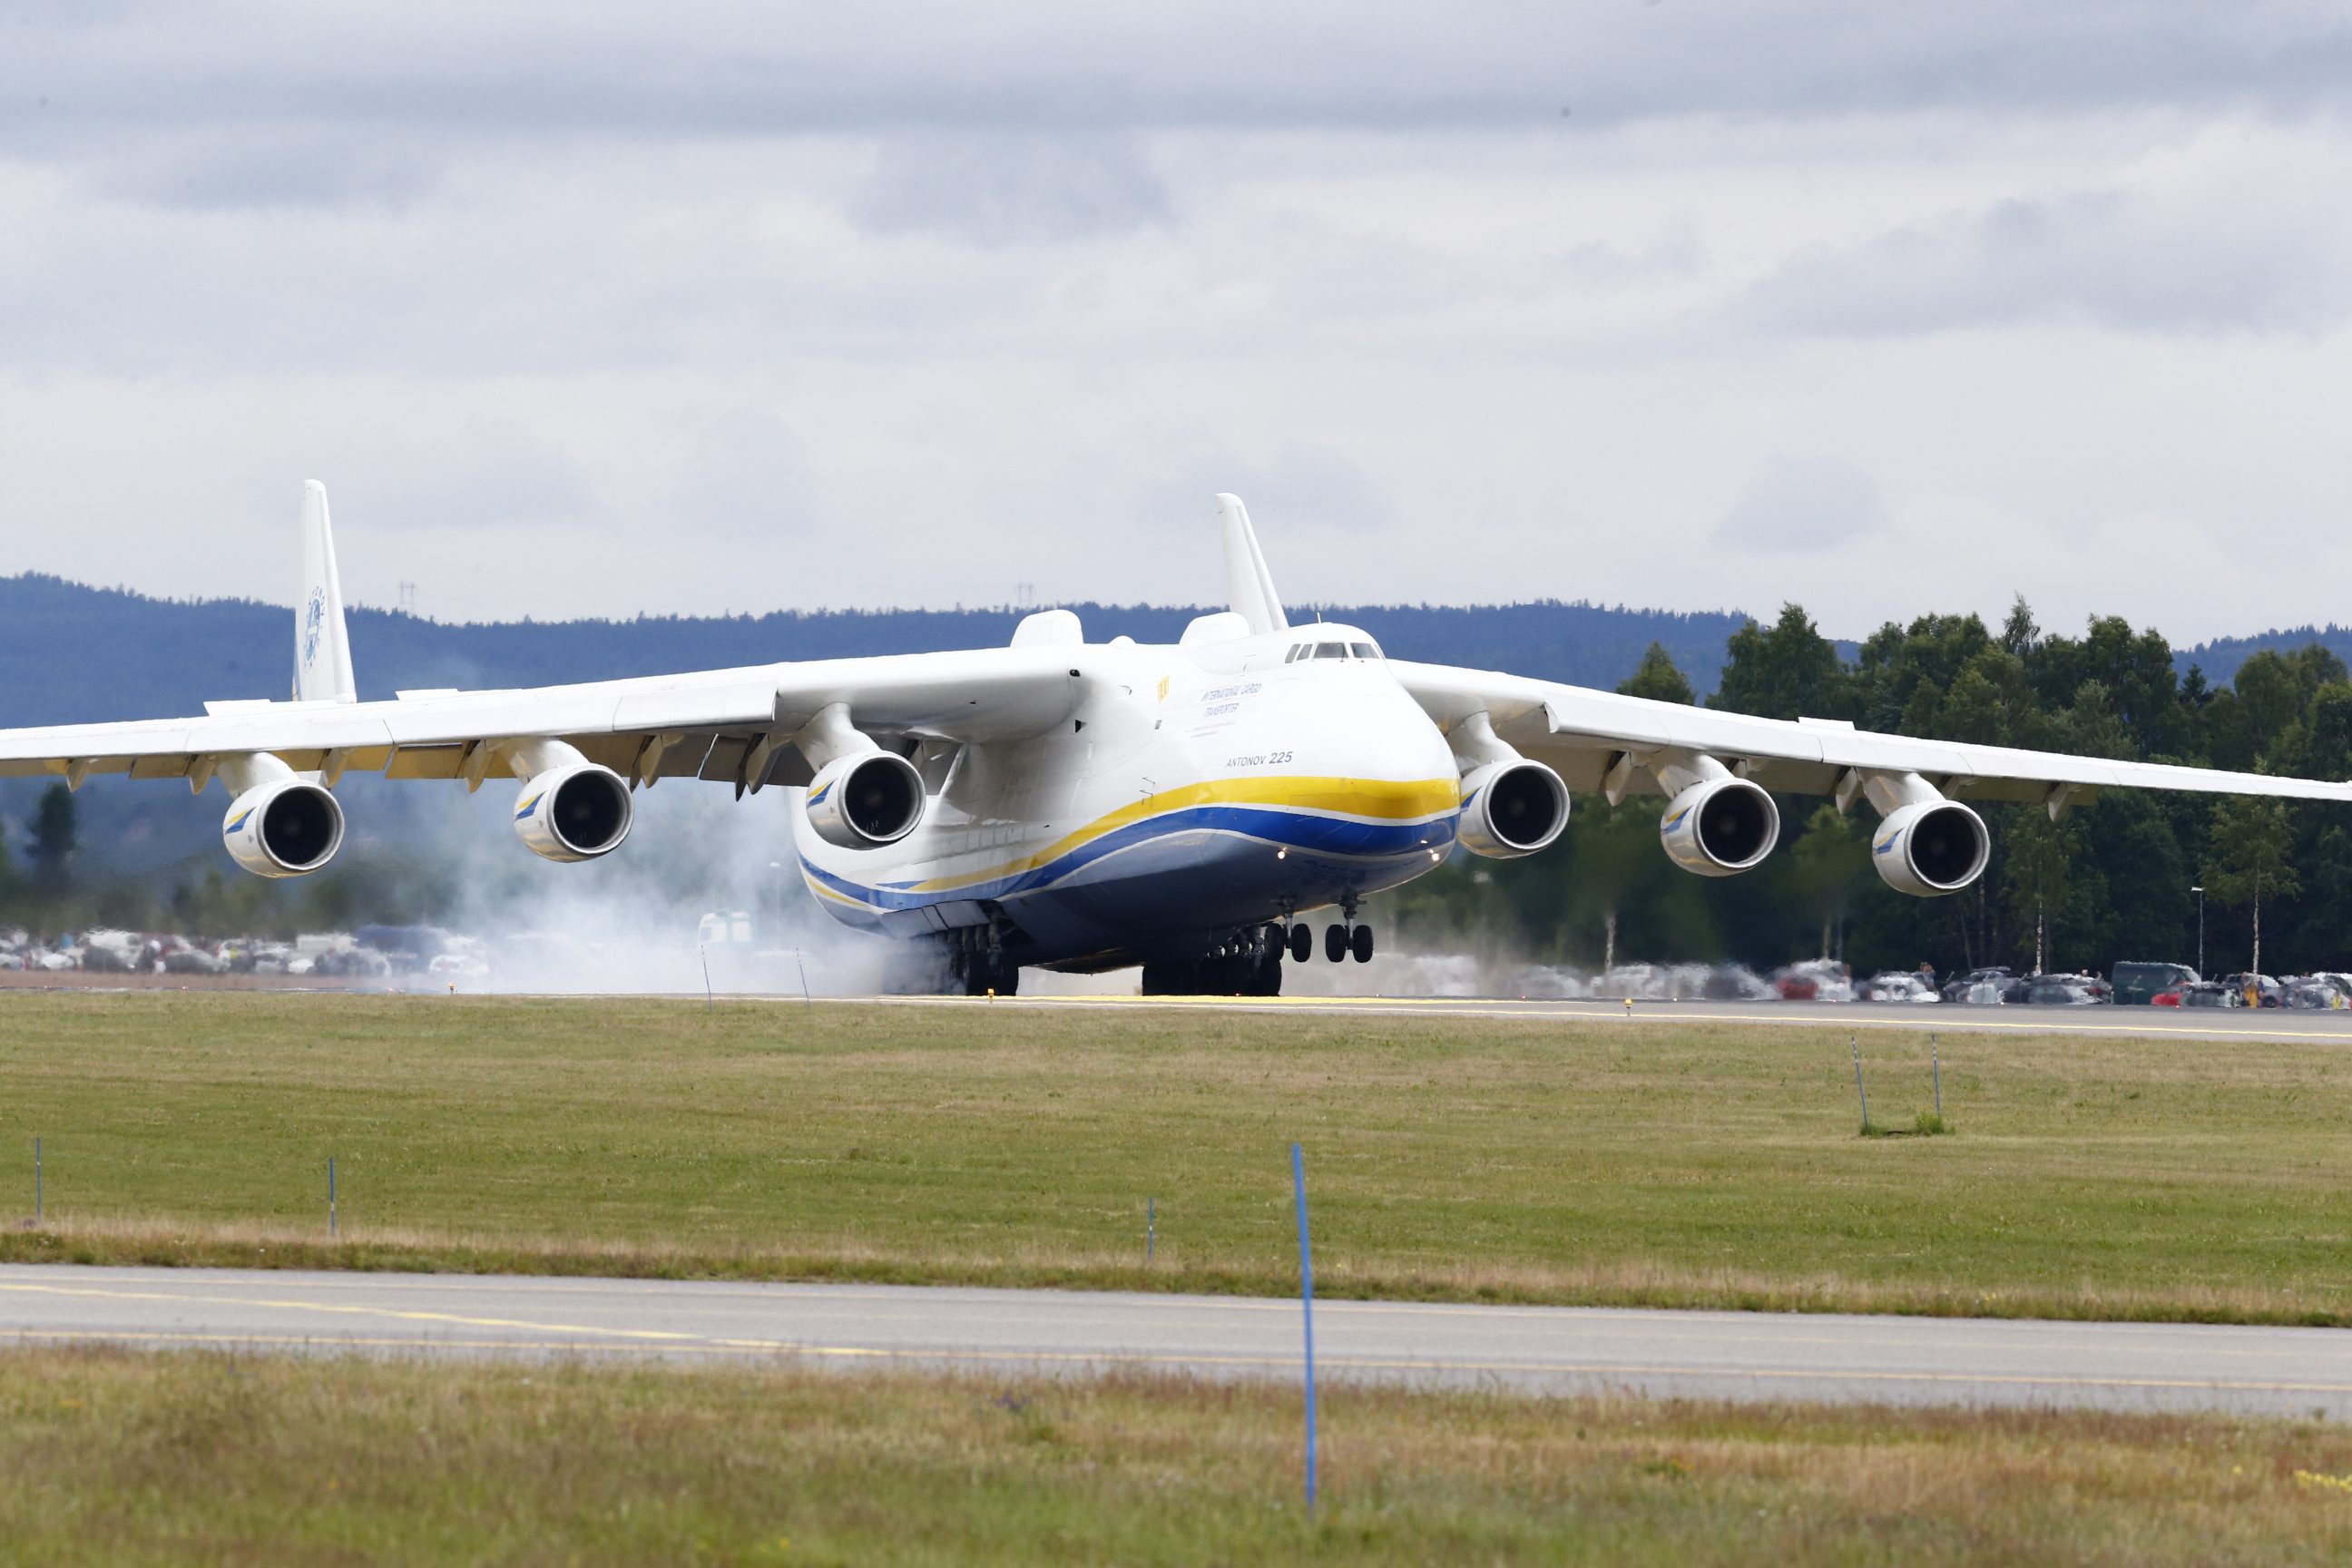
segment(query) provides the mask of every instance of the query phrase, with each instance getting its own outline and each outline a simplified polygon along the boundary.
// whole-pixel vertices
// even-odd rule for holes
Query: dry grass
[[[30,1211],[30,1139],[46,1143],[51,1227],[0,1231],[0,1258],[1286,1291],[1293,1287],[1286,1144],[1307,1143],[1318,1230],[1318,1284],[1333,1295],[2338,1323],[2352,1321],[2352,1287],[2341,1265],[2352,1204],[2340,1173],[2352,1079],[2325,1047],[2032,1036],[1945,1042],[1945,1097],[1955,1136],[1858,1139],[1847,1040],[1841,1031],[1247,1015],[730,1005],[415,997],[16,994],[0,1006],[0,1192]],[[1874,1110],[1906,1121],[1927,1102],[1925,1036],[1886,1033],[1864,1044]],[[324,1156],[338,1155],[343,1238],[324,1237]],[[1159,1255],[1147,1270],[1141,1249],[1145,1200],[1158,1200]]]
[[[1288,1561],[1671,1563],[2299,1563],[2352,1554],[2352,1435],[2321,1426],[2175,1417],[1760,1406],[1338,1390],[1325,1400],[1325,1510],[1311,1521],[1300,1507],[1297,1401],[1284,1390],[1131,1377],[1075,1383],[909,1375],[840,1377],[783,1366],[724,1369],[443,1365],[77,1351],[0,1353],[0,1560],[47,1564],[213,1562],[894,1563]]]

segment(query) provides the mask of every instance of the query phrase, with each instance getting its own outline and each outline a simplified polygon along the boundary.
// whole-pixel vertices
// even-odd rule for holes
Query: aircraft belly
[[[1096,860],[1060,881],[1005,900],[1006,913],[1046,952],[1040,963],[1116,950],[1148,953],[1208,933],[1336,904],[1351,893],[1360,896],[1400,885],[1434,868],[1430,850],[1417,847],[1401,854],[1353,855],[1292,849],[1277,857],[1276,845],[1258,837],[1213,828],[1170,832]]]

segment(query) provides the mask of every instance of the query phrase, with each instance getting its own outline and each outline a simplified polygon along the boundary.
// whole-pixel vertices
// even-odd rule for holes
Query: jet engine
[[[1981,819],[1972,809],[1949,800],[1935,799],[1903,805],[1885,816],[1873,837],[1873,864],[1884,882],[1895,890],[1916,897],[1942,896],[1973,885],[1987,867],[1990,850],[1989,834]]]
[[[567,863],[588,860],[608,854],[625,841],[633,824],[633,805],[627,784],[613,770],[583,761],[538,772],[527,781],[518,797],[512,821],[517,835],[532,852],[550,860]]]
[[[1471,771],[1461,780],[1462,805],[1457,826],[1457,840],[1473,854],[1490,858],[1517,858],[1537,853],[1555,842],[1565,829],[1570,809],[1567,785],[1550,767],[1523,759],[1490,763]]]
[[[1700,876],[1725,877],[1746,871],[1761,862],[1776,846],[1780,826],[1777,805],[1767,790],[1748,780],[1725,775],[1691,784],[1674,796],[1660,822],[1661,837],[1667,855],[1679,868]]]
[[[839,757],[818,771],[808,788],[804,807],[810,827],[826,842],[845,849],[876,847],[896,843],[911,834],[921,820],[927,801],[921,774],[910,761],[894,752],[874,749]]]
[[[236,795],[223,821],[223,837],[229,855],[246,871],[267,878],[289,878],[316,871],[331,860],[343,840],[346,824],[340,804],[325,786],[299,777],[285,776],[262,782]]]

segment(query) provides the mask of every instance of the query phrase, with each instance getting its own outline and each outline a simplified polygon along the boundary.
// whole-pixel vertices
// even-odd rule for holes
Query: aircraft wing
[[[1955,799],[2084,804],[2109,786],[2352,801],[2352,784],[1919,739],[1859,730],[1843,721],[1766,719],[1485,671],[1392,660],[1389,666],[1433,719],[1447,731],[1484,711],[1496,737],[1558,771],[1571,789],[1586,792],[1659,793],[1648,760],[1675,752],[1707,754],[1772,791],[1837,795],[1859,774],[1916,773]]]
[[[394,778],[481,779],[511,775],[498,742],[538,738],[565,740],[588,758],[646,785],[662,777],[699,776],[749,786],[807,782],[810,773],[791,738],[825,707],[845,705],[856,727],[883,743],[1011,739],[1045,732],[1075,710],[1084,684],[1064,648],[1042,647],[804,662],[524,689],[404,692],[392,700],[216,701],[201,717],[0,731],[0,776],[58,775],[77,785],[90,773],[205,781],[213,760],[236,754],[272,753],[298,772],[379,772]]]

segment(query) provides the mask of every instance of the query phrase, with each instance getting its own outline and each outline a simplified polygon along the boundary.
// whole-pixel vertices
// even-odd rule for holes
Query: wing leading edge
[[[646,785],[664,776],[733,780],[742,786],[807,782],[808,769],[792,739],[829,706],[847,704],[862,731],[881,740],[991,741],[1042,733],[1066,720],[1079,703],[1084,681],[1063,648],[999,649],[778,664],[690,674],[511,690],[407,692],[387,701],[211,702],[203,717],[0,731],[0,776],[58,776],[76,786],[92,773],[190,779],[199,789],[211,775],[210,758],[264,752],[334,783],[345,771],[377,772],[394,778],[482,779],[512,775],[503,742],[541,738],[567,741],[586,757]]]
[[[1936,741],[1861,731],[1843,722],[1771,720],[1615,694],[1499,673],[1392,660],[1390,667],[1433,720],[1447,731],[1484,712],[1501,739],[1559,772],[1572,789],[1591,793],[1660,793],[1650,762],[1671,753],[1706,753],[1771,790],[1793,794],[1848,795],[1855,774],[1917,774],[1954,799],[2042,802],[2057,808],[2090,801],[2104,787],[2131,787],[2352,802],[2352,784],[2329,782]]]

